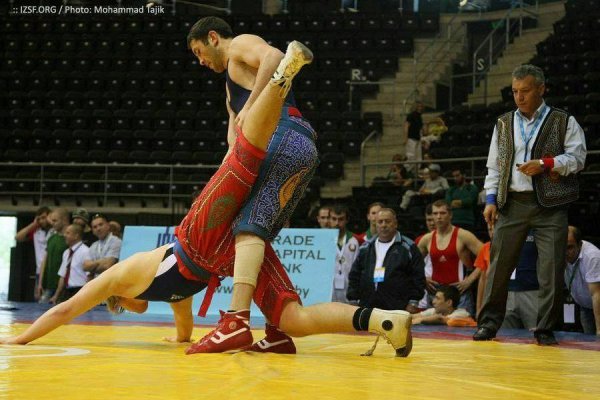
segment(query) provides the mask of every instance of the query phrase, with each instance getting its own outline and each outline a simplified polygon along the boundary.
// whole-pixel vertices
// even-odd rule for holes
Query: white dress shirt
[[[583,240],[581,249],[578,258],[573,264],[567,263],[564,276],[567,287],[576,303],[581,306],[589,309],[593,309],[593,303],[588,284],[600,282],[600,249],[588,241]]]
[[[546,118],[551,108],[543,102],[533,115],[531,120],[527,119],[518,109],[514,114],[513,120],[514,154],[509,191],[523,192],[528,191],[533,191],[532,177],[519,172],[516,164],[520,164],[530,160],[531,149],[536,140],[539,131],[543,123],[538,122],[538,118]],[[573,116],[569,116],[565,138],[564,153],[554,157],[554,171],[564,176],[581,171],[584,167],[587,152],[584,132]],[[490,146],[487,163],[488,173],[485,179],[484,187],[487,195],[497,194],[500,174],[498,167],[498,134],[495,126]],[[527,145],[523,139],[533,130],[533,134]],[[525,129],[525,133],[521,131],[521,126]]]
[[[58,273],[58,275],[64,278],[66,274],[67,266],[69,259],[69,250],[73,249],[73,254],[71,262],[69,279],[67,287],[69,288],[82,287],[87,283],[87,274],[83,269],[83,262],[89,259],[89,248],[84,243],[80,241],[64,251],[61,264]]]

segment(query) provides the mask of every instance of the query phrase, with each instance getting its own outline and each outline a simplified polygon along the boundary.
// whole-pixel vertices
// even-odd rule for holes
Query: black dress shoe
[[[476,341],[483,341],[492,340],[496,335],[496,331],[495,331],[490,328],[484,327],[480,327],[475,333],[473,336],[473,340]]]
[[[545,346],[558,345],[558,343],[552,331],[546,330],[538,330],[534,332],[534,336],[536,340],[538,345]]]

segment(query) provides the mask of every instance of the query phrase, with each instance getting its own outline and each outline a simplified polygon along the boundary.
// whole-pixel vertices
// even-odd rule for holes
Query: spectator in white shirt
[[[49,208],[45,206],[41,206],[36,212],[34,220],[28,225],[17,232],[14,239],[18,242],[33,241],[36,266],[36,281],[35,288],[38,284],[40,271],[42,262],[46,254],[46,248],[47,240],[51,233],[51,225],[47,218],[50,212]],[[35,290],[34,296],[36,300],[40,300]]]
[[[92,278],[108,269],[118,261],[122,242],[118,237],[113,235],[110,231],[109,219],[103,214],[94,214],[91,219],[92,232],[99,239],[90,246],[90,258],[84,262],[83,268]]]
[[[78,224],[71,224],[66,228],[64,236],[68,248],[64,251],[61,264],[58,273],[60,277],[57,289],[50,302],[54,304],[65,301],[73,296],[84,286],[87,281],[87,275],[83,268],[84,261],[89,258],[89,247],[84,244],[82,240],[83,234],[83,228]]]

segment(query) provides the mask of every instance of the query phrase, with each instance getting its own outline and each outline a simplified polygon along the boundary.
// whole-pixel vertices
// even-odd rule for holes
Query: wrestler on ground
[[[229,309],[233,311],[248,310],[257,284],[257,277],[265,256],[265,243],[274,239],[285,223],[289,219],[313,175],[318,163],[318,158],[315,144],[316,134],[308,121],[304,119],[296,107],[294,97],[288,85],[283,84],[281,90],[283,100],[273,112],[281,115],[279,121],[268,128],[263,125],[262,130],[272,129],[273,133],[266,149],[267,153],[258,176],[246,203],[240,210],[234,224],[235,245],[236,249],[232,297]],[[234,143],[237,130],[243,125],[250,109],[256,106],[256,100],[274,73],[283,55],[281,51],[271,46],[259,36],[247,34],[235,36],[230,26],[222,19],[215,17],[205,17],[196,22],[188,34],[188,46],[201,64],[217,73],[226,73],[227,109],[229,113],[228,140],[231,149]]]
[[[136,312],[145,312],[148,300],[172,301],[177,331],[176,341],[189,341],[193,327],[190,296],[207,288],[203,309],[207,307],[213,291],[222,276],[232,276],[235,250],[232,222],[249,194],[258,174],[272,130],[264,129],[277,123],[282,101],[279,84],[283,82],[289,87],[293,77],[303,65],[312,61],[312,55],[307,48],[296,42],[292,42],[275,76],[265,88],[246,117],[243,126],[243,134],[239,135],[230,154],[197,198],[177,230],[175,242],[150,251],[136,254],[120,262],[87,284],[72,298],[47,311],[20,335],[0,340],[7,344],[24,344],[41,337],[78,316],[108,298],[112,308],[120,306]],[[282,265],[268,242],[265,249],[265,260],[260,270],[254,300],[269,321],[291,336],[300,336],[357,330],[374,332],[385,337],[392,344],[398,356],[407,357],[412,350],[411,317],[407,312],[362,308],[340,303],[326,303],[303,307]],[[210,333],[185,351],[189,354],[211,348],[218,352],[224,351],[219,347],[224,335],[235,339],[236,349],[246,349],[252,345],[252,337],[248,323],[249,310],[233,313],[223,313],[218,325],[221,336]],[[287,338],[283,332],[274,330],[271,334]],[[204,346],[209,340],[213,346]],[[295,353],[294,347],[287,352]]]

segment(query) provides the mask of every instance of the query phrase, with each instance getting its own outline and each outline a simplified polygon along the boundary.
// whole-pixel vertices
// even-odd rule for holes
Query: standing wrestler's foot
[[[291,41],[288,46],[284,57],[281,61],[278,67],[270,81],[271,85],[280,85],[282,88],[280,92],[280,97],[285,98],[291,88],[291,81],[304,65],[312,63],[313,58],[313,54],[311,50],[303,44],[297,41]]]
[[[220,311],[221,317],[216,328],[186,350],[186,354],[205,353],[219,353],[242,349],[252,345],[253,339],[249,324],[249,309],[235,312],[226,312]]]
[[[296,354],[296,348],[291,337],[290,337],[273,325],[266,324],[265,332],[267,337],[255,343],[247,349],[247,351],[268,353],[266,352],[281,354]]]

